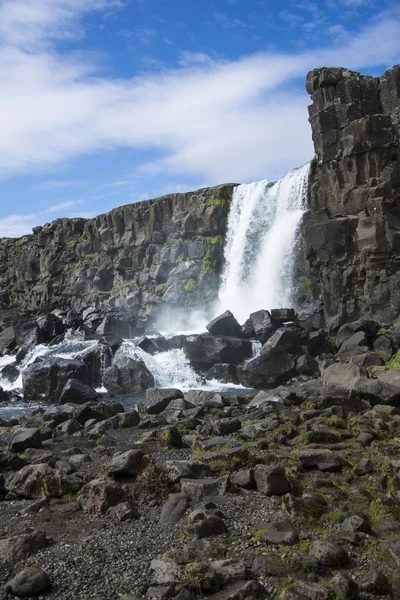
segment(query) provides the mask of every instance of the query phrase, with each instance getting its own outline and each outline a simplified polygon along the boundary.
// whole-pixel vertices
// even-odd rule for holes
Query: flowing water
[[[293,295],[293,273],[296,255],[297,235],[300,223],[306,207],[309,164],[292,171],[276,183],[264,181],[238,186],[234,192],[228,220],[228,227],[225,251],[225,267],[220,286],[218,312],[229,309],[240,322],[244,322],[251,312],[258,310],[294,306],[296,301]]]
[[[251,312],[263,308],[274,308],[294,306],[293,289],[293,275],[296,253],[297,232],[305,210],[309,169],[309,164],[292,171],[276,183],[265,181],[239,186],[235,189],[228,219],[228,227],[225,251],[225,267],[221,281],[217,314],[228,308],[240,322],[244,322]],[[203,378],[194,371],[182,350],[172,350],[153,355],[148,354],[136,346],[136,340],[125,340],[118,352],[144,361],[154,378],[157,387],[176,387],[184,391],[191,389],[211,389],[228,394],[246,390],[240,386],[227,385],[216,381],[204,382]],[[18,367],[21,372],[17,380],[12,383],[0,375],[0,386],[7,390],[22,388],[22,371],[39,357],[50,356],[68,358],[83,357],[97,341],[69,341],[50,347],[41,344],[32,349]],[[0,367],[15,363],[15,356],[0,357]],[[253,342],[253,356],[260,354],[261,344]],[[24,403],[13,403],[13,411],[24,410]],[[198,331],[203,324],[198,317],[194,330]],[[10,414],[10,407],[0,408],[0,414],[6,411]]]

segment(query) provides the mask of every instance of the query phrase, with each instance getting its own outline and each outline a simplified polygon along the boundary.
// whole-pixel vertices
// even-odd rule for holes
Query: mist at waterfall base
[[[224,255],[225,261],[218,298],[211,315],[199,310],[188,313],[186,309],[181,309],[186,321],[174,319],[169,314],[168,323],[161,323],[160,328],[168,338],[168,333],[198,333],[206,331],[206,322],[229,308],[241,324],[256,310],[286,307],[296,307],[293,280],[299,226],[306,207],[307,186],[309,173],[309,164],[300,168],[292,171],[276,183],[265,181],[240,185],[234,191],[228,221],[225,251]],[[213,381],[204,382],[203,378],[194,371],[183,350],[176,349],[151,355],[135,345],[138,339],[124,340],[117,352],[142,360],[153,375],[156,387],[176,387],[183,391],[202,388],[222,392],[226,395],[247,391],[243,388]],[[55,346],[39,345],[31,349],[19,367],[21,372],[17,380],[12,383],[0,375],[0,386],[7,390],[22,388],[22,371],[41,355],[68,358],[83,357],[98,340],[79,341],[66,340]],[[1,416],[14,414],[20,410],[26,410],[26,403],[15,402],[12,406],[0,407]],[[128,407],[140,401],[140,394],[127,398],[117,398]],[[15,363],[15,356],[0,357],[0,367]],[[254,344],[254,355],[259,352],[259,345]],[[105,388],[99,391],[106,393]]]

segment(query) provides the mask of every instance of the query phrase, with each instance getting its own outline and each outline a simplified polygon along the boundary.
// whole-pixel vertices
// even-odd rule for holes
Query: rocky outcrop
[[[194,306],[207,304],[215,298],[222,262],[228,212],[234,185],[228,184],[184,194],[173,194],[156,199],[120,207],[92,219],[60,219],[33,230],[33,234],[17,239],[0,239],[0,309],[16,307],[22,312],[35,311],[39,308],[64,308],[94,306],[131,309],[132,314],[142,316],[157,312],[158,306]],[[17,315],[8,311],[0,318],[2,330],[17,321]]]
[[[310,211],[304,223],[307,257],[311,266],[311,280],[315,282],[315,294],[323,299],[327,326],[334,328],[347,321],[371,317],[383,324],[390,324],[400,312],[400,90],[400,66],[396,66],[378,78],[361,75],[343,68],[322,68],[311,71],[307,78],[307,90],[313,101],[309,111],[316,156],[312,163],[310,189]]]

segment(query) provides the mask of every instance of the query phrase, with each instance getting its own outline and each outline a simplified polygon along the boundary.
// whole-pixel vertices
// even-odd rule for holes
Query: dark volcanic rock
[[[34,230],[32,235],[14,239],[2,239],[0,243],[0,265],[7,264],[7,269],[0,269],[0,308],[10,308],[13,316],[0,320],[0,331],[18,322],[18,312],[11,306],[18,306],[21,312],[35,311],[40,307],[74,309],[66,325],[75,329],[84,325],[92,330],[96,327],[98,337],[110,333],[126,338],[133,335],[139,318],[178,308],[181,316],[181,307],[203,307],[215,298],[206,293],[217,288],[223,263],[223,251],[228,209],[234,187],[233,183],[180,194],[169,194],[157,199],[126,205],[91,219],[59,219]],[[78,307],[89,307],[90,311],[83,315]]]
[[[220,363],[238,364],[252,356],[252,345],[250,341],[231,337],[214,337],[208,334],[201,334],[188,336],[185,340],[183,345],[183,349],[186,355],[193,364],[203,368],[209,369],[214,365]]]
[[[154,387],[154,378],[142,360],[129,357],[122,354],[117,354],[114,359],[112,366],[106,370],[103,380],[104,385],[110,394],[120,394],[135,393],[143,391],[150,387]]]
[[[95,401],[100,395],[92,387],[76,379],[68,379],[63,388],[59,398],[59,404],[68,404],[66,403],[83,404],[88,402]]]
[[[251,321],[254,333],[258,340],[263,344],[267,341],[272,334],[273,334],[277,327],[272,320],[270,313],[266,310],[260,310],[255,312],[250,315],[250,321]]]
[[[79,359],[69,359],[49,357],[39,362],[35,362],[28,367],[23,373],[23,390],[25,399],[37,399],[44,398],[51,402],[58,402],[62,391],[65,385],[69,379],[76,379],[88,385],[89,379],[88,369],[85,363]]]
[[[215,318],[207,325],[207,329],[211,335],[217,336],[221,335],[222,336],[242,337],[242,330],[240,325],[231,312],[232,311],[227,310],[222,314]]]
[[[400,129],[398,111],[400,66],[396,66],[377,78],[364,76],[343,68],[322,68],[311,71],[307,78],[307,90],[313,99],[309,111],[316,157],[311,169],[309,198],[310,210],[304,221],[303,231],[306,242],[306,253],[311,265],[311,275],[322,295],[326,323],[332,328],[361,317],[371,317],[381,323],[393,323],[400,311],[400,272],[399,268],[400,246],[398,197],[400,193],[400,162],[398,152]]]
[[[274,384],[282,383],[294,375],[295,371],[295,363],[293,357],[286,352],[280,352],[271,356],[267,353],[263,353],[259,356],[242,364],[237,367],[237,372],[238,378],[241,384],[248,387],[260,388]]]
[[[183,394],[180,390],[173,388],[148,388],[146,391],[146,398],[142,403],[145,408],[147,413],[152,414],[159,414],[165,410],[168,406],[172,400],[177,399],[183,398]]]
[[[20,372],[13,364],[9,364],[5,366],[0,370],[0,377],[6,379],[12,383],[16,381],[18,379]]]

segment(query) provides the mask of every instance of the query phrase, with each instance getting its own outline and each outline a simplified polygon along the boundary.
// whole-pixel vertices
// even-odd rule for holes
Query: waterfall
[[[240,322],[244,322],[250,313],[263,308],[267,309],[293,306],[293,279],[298,228],[306,208],[309,170],[309,162],[305,166],[294,170],[275,183],[264,181],[240,185],[234,191],[228,222],[227,238],[225,249],[225,265],[219,293],[219,312],[230,309]]]

